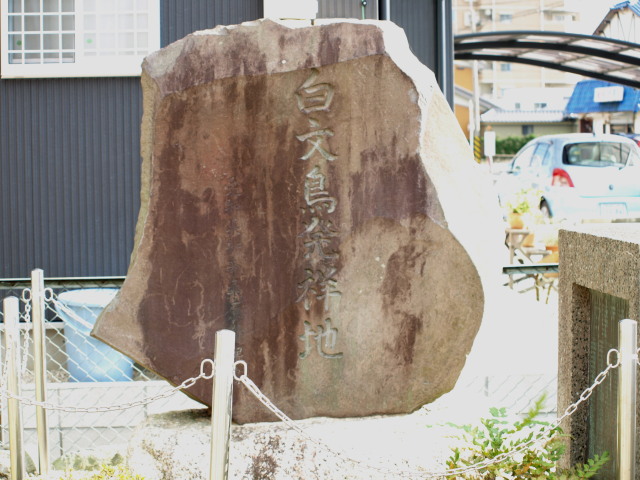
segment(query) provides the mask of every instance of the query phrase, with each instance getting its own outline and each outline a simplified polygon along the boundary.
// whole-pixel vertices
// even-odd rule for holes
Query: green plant
[[[506,202],[506,207],[509,212],[517,213],[521,214],[528,213],[534,210],[537,210],[540,199],[540,191],[531,189],[522,189],[509,198]]]
[[[101,470],[97,473],[90,477],[90,480],[144,480],[144,477],[133,473],[125,466],[120,465],[116,466],[108,466],[103,466]]]
[[[509,155],[513,155],[517,153],[524,145],[535,137],[534,135],[526,135],[528,136],[523,136],[500,138],[496,138],[496,154]]]
[[[523,419],[513,422],[508,421],[505,409],[490,408],[491,418],[480,419],[481,426],[463,425],[451,425],[464,431],[460,439],[464,442],[462,446],[452,448],[452,454],[447,461],[447,468],[452,469],[463,468],[507,454],[503,458],[480,470],[448,477],[452,479],[482,480],[503,479],[543,479],[562,480],[585,479],[594,476],[609,459],[608,452],[596,456],[583,465],[577,465],[570,469],[562,469],[557,464],[564,452],[565,446],[563,440],[564,434],[559,426],[551,427],[549,423],[536,420],[543,408],[545,399],[544,394],[526,414]],[[538,439],[535,443],[528,444],[534,437]]]
[[[75,453],[66,454],[53,461],[52,465],[55,470],[75,470],[92,471],[101,469],[105,465],[109,465],[114,466],[123,463],[124,459],[120,453],[116,453],[112,455],[102,455],[92,452],[73,452]]]

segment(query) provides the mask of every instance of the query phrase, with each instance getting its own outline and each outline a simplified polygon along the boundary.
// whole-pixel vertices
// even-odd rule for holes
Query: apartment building
[[[454,35],[494,31],[507,31],[514,30],[575,32],[580,29],[579,3],[574,0],[453,0]],[[561,88],[572,87],[580,79],[576,75],[548,69],[504,62],[482,62],[480,66],[479,81],[481,95],[495,101],[500,100],[510,90],[524,88]]]

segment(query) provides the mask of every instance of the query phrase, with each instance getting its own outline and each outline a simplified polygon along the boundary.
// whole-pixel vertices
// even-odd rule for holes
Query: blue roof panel
[[[623,9],[628,8],[634,13],[639,16],[640,16],[640,2],[637,1],[639,0],[636,0],[632,2],[630,1],[624,1],[617,4],[611,7],[610,10],[619,10]]]
[[[620,112],[624,111],[631,112],[635,112],[639,111],[640,91],[631,87],[623,86],[624,90],[624,95],[622,101],[616,102],[594,102],[594,92],[596,88],[620,86],[620,85],[600,80],[584,80],[577,83],[570,99],[566,106],[565,113],[569,114],[603,112]]]

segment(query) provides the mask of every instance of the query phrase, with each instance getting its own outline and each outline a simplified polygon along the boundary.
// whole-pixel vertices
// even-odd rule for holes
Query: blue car
[[[633,140],[619,135],[577,133],[540,136],[530,141],[516,154],[507,172],[501,175],[496,184],[502,204],[515,192],[525,189],[539,192],[540,200],[539,207],[544,217],[577,221],[588,219],[604,219],[640,217],[640,148]]]

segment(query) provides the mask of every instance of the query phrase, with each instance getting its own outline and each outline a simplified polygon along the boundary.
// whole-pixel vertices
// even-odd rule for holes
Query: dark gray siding
[[[161,42],[163,46],[173,42],[195,31],[211,28],[217,25],[232,25],[263,17],[263,0],[164,0],[162,4],[161,17],[162,30],[161,37]]]
[[[453,42],[452,9],[450,0],[391,0],[390,5],[390,19],[404,29],[413,53],[436,74],[436,78],[450,105],[453,105]]]
[[[43,268],[48,276],[120,275],[126,271],[139,200],[139,138],[138,127],[141,111],[139,79],[122,78],[118,79],[77,79],[7,80],[0,82],[0,157],[2,161],[0,173],[0,205],[2,277],[27,277],[32,268]]]
[[[318,18],[355,18],[360,19],[364,18],[371,19],[379,19],[378,0],[367,0],[363,8],[362,0],[319,0]]]

